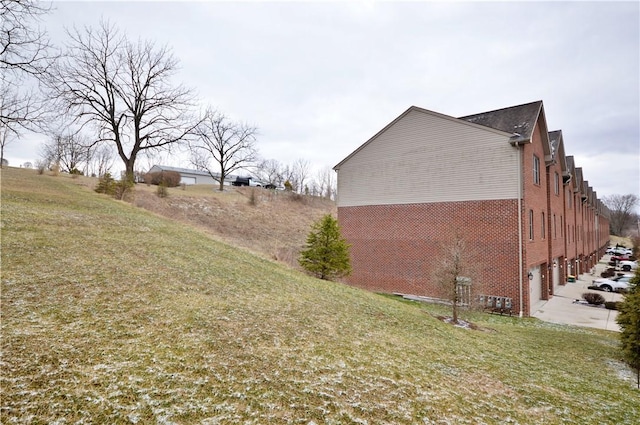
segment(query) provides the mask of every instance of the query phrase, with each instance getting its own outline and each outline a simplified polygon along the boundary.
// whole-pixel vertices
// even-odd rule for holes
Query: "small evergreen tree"
[[[630,366],[636,370],[638,388],[640,388],[640,269],[638,269],[635,274],[634,278],[630,281],[630,288],[619,308],[619,312],[617,317],[617,321],[621,328],[621,342],[623,354],[625,359]]]
[[[307,237],[306,249],[302,251],[301,255],[299,259],[299,264],[306,270],[321,279],[330,280],[334,278],[348,275],[351,271],[349,252],[349,246],[341,235],[339,226],[337,220],[329,214],[327,214],[314,224],[311,231]]]
[[[116,182],[108,171],[105,175],[100,178],[97,186],[95,189],[96,192],[106,194],[112,196],[115,194],[116,188]]]

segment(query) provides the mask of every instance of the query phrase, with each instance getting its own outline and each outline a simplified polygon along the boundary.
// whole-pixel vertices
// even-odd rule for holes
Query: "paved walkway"
[[[617,311],[607,309],[603,306],[597,307],[586,304],[582,299],[582,293],[591,292],[599,293],[605,297],[606,301],[622,301],[623,295],[616,293],[610,293],[588,289],[594,279],[600,278],[600,273],[605,269],[609,256],[605,256],[596,267],[595,275],[587,274],[580,275],[575,283],[568,283],[557,288],[554,296],[549,301],[540,301],[532,310],[533,316],[547,322],[573,325],[596,328],[614,331],[621,331],[616,321]]]

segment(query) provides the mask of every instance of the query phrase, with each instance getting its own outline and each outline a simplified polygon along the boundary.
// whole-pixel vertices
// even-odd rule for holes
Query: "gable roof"
[[[568,179],[565,183],[575,182],[575,168],[574,157],[572,156],[566,156],[565,159],[567,170]]]
[[[537,121],[540,115],[543,111],[543,104],[541,100],[529,103],[461,117],[459,119],[506,132],[520,135],[522,141],[530,141]]]
[[[581,193],[583,190],[583,177],[582,168],[580,167],[575,167],[575,173],[574,173],[576,178],[575,181],[575,185],[574,192],[577,193]]]
[[[488,131],[508,137],[513,136],[513,133],[506,133],[502,130],[489,127],[458,119],[454,117],[439,113],[415,106],[411,106],[405,111],[373,136],[332,168],[336,171],[347,161],[386,131],[410,113],[414,111],[434,116],[460,124],[469,126],[486,131]]]
[[[552,161],[553,161],[557,160],[558,156],[558,152],[560,143],[561,142],[562,134],[561,130],[557,130],[555,131],[549,132],[549,137],[551,148],[551,153]]]
[[[565,155],[563,136],[561,130],[557,130],[549,133],[549,137],[552,150],[552,162],[559,163],[561,167],[562,175],[564,183],[568,182],[571,177],[570,171],[568,165],[567,157]]]

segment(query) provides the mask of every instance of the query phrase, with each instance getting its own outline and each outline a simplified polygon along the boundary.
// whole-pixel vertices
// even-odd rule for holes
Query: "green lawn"
[[[477,313],[466,316],[484,330],[461,329],[444,323],[433,316],[448,313],[443,307],[408,302],[309,277],[216,241],[199,231],[92,192],[67,176],[38,175],[34,170],[2,169],[1,227],[2,247],[2,374],[1,423],[114,424],[270,424],[637,424],[640,420],[640,395],[633,380],[623,379],[617,333]]]

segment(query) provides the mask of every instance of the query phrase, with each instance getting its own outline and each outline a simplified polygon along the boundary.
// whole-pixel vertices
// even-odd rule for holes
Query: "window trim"
[[[534,214],[532,209],[530,209],[529,212],[529,240],[532,241],[534,240]]]
[[[536,185],[540,185],[540,160],[537,155],[533,154],[533,183]]]

